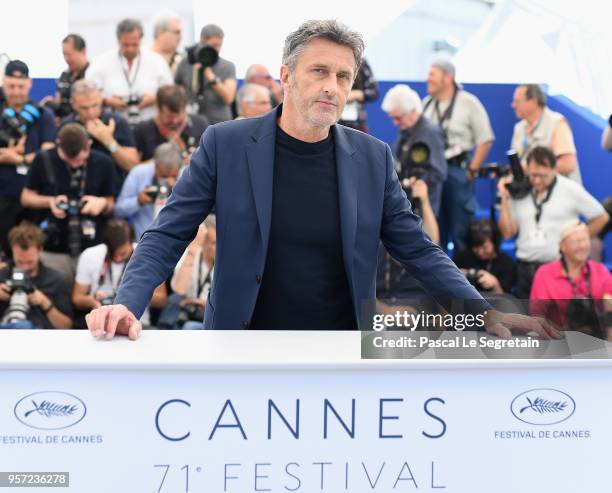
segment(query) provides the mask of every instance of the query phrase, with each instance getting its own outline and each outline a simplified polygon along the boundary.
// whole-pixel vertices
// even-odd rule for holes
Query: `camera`
[[[140,122],[141,116],[139,105],[142,100],[139,96],[131,93],[128,97],[124,98],[127,106],[127,120],[130,125],[135,125]]]
[[[115,293],[112,293],[101,299],[100,302],[101,306],[108,306],[113,304],[114,302],[115,297]]]
[[[513,181],[505,186],[513,199],[521,199],[527,196],[531,190],[531,184],[524,172],[517,153],[514,149],[510,149],[506,154],[508,158],[512,172],[513,177]]]
[[[506,176],[510,174],[510,166],[497,164],[498,163],[489,163],[481,166],[478,171],[478,178],[498,178]]]
[[[193,321],[202,322],[204,315],[204,308],[194,303],[187,303],[182,306],[177,319],[177,325],[181,326],[188,321]]]
[[[473,286],[478,287],[479,283],[478,280],[479,276],[478,273],[478,269],[474,268],[469,268],[466,273],[465,275],[467,279]]]
[[[145,193],[153,200],[156,200],[158,197],[166,199],[172,192],[172,188],[166,180],[160,180],[159,184],[155,185],[155,184],[150,186],[145,189]]]
[[[212,47],[205,44],[197,43],[194,45],[186,48],[188,63],[192,65],[199,63],[204,68],[215,66],[219,58],[218,52]]]
[[[594,300],[590,298],[577,297],[570,300],[566,309],[566,323],[568,330],[586,332],[596,337],[603,337],[602,329],[600,324],[599,319],[595,305]]]
[[[18,113],[13,108],[5,108],[0,117],[0,147],[7,147],[13,142],[17,141],[22,137],[26,135],[29,128],[33,126],[37,122],[41,115],[39,109],[29,103],[24,106],[22,110]]]
[[[56,206],[61,210],[65,211],[68,217],[67,240],[69,252],[72,257],[78,257],[82,250],[82,238],[90,240],[95,239],[96,231],[95,223],[89,219],[83,219],[81,216],[81,211],[85,204],[84,202],[76,198],[72,198],[67,201],[60,201]],[[50,233],[59,234],[59,228],[47,228],[51,230]],[[56,238],[56,242],[60,239]]]
[[[5,324],[14,322],[27,320],[28,315],[30,308],[28,301],[28,294],[34,291],[35,288],[23,269],[13,268],[11,273],[11,277],[5,282],[10,289],[10,298],[8,307],[2,319],[2,324]]]
[[[402,146],[399,157],[400,165],[400,181],[402,182],[407,179],[414,178],[423,180],[430,168],[430,158],[431,152],[429,146],[423,142],[416,142],[411,145],[407,145]],[[413,209],[418,216],[422,215],[421,202],[419,198],[412,198],[409,188],[406,191],[411,200]]]

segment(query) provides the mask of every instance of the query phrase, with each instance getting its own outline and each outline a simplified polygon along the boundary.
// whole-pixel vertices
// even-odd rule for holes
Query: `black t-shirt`
[[[502,288],[505,293],[509,293],[514,288],[516,277],[516,266],[510,257],[502,252],[499,252],[495,258],[489,261],[479,259],[471,250],[467,249],[462,251],[457,252],[453,259],[458,268],[463,269],[482,269],[487,271],[497,277]],[[483,290],[479,285],[476,289]]]
[[[353,303],[345,270],[341,237],[337,171],[332,132],[325,140],[314,143],[306,143],[294,138],[277,128],[275,153],[271,225],[266,262],[262,282],[250,327],[254,329],[275,330],[345,330],[357,328]]]
[[[75,190],[70,188],[71,174],[69,166],[60,158],[56,149],[46,151],[50,159],[55,178],[55,185],[54,187],[45,167],[43,153],[38,153],[27,176],[26,188],[33,190],[42,195],[49,196],[66,195],[70,198],[78,198],[79,194],[103,197],[113,196],[115,192],[114,163],[111,158],[96,151],[92,151],[84,168],[84,177],[79,184],[82,190]],[[61,220],[55,219],[48,211],[47,216],[49,223],[57,224],[58,232],[55,236],[57,241],[50,240],[44,249],[54,252],[68,253],[68,218]],[[96,227],[96,236],[94,240],[83,241],[82,249],[92,246],[101,242],[102,229],[106,220],[106,216],[88,217],[83,216],[83,218],[92,220]]]
[[[40,262],[38,275],[31,280],[35,287],[48,297],[59,311],[72,319],[71,288],[71,284],[68,278],[64,274],[41,263]],[[46,315],[39,306],[31,306],[28,318],[33,324],[40,328],[49,329],[54,328],[48,320]],[[11,277],[11,267],[4,267],[0,272],[0,282],[4,282]],[[10,303],[0,301],[0,319],[4,314]]]
[[[28,154],[38,151],[43,143],[54,143],[56,136],[56,127],[54,117],[50,110],[39,106],[32,102],[29,102],[40,112],[40,116],[36,123],[27,129],[27,134],[25,146],[25,153]],[[9,197],[15,199],[19,198],[22,189],[26,180],[26,175],[18,173],[19,170],[17,166],[8,164],[0,164],[0,197]],[[8,126],[4,119],[0,119],[0,129],[5,130]],[[5,106],[0,105],[0,111],[4,110]]]
[[[168,141],[160,132],[153,118],[140,123],[135,126],[134,130],[136,146],[141,156],[141,161],[147,161],[152,158],[155,150],[159,145]],[[209,124],[206,117],[198,115],[190,115],[184,130],[180,135],[187,148],[197,147],[201,136]]]

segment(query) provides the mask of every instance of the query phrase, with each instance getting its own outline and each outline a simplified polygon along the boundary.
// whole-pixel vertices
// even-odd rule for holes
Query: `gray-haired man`
[[[433,63],[427,76],[427,90],[429,95],[423,100],[423,114],[432,121],[440,126],[443,132],[445,141],[445,155],[448,165],[448,176],[443,188],[440,221],[441,242],[445,247],[451,236],[456,251],[466,248],[467,233],[476,209],[476,203],[472,182],[492,146],[494,136],[486,110],[476,96],[464,90],[455,80],[455,66],[447,60],[438,60]]]
[[[251,83],[247,83],[242,86],[238,92],[237,97],[236,104],[239,116],[237,118],[250,118],[260,116],[272,110],[271,95],[267,88],[261,85]]]
[[[544,322],[517,315],[496,313],[479,295],[441,249],[427,238],[399,183],[389,146],[368,135],[336,124],[347,100],[364,51],[362,36],[334,20],[308,21],[286,38],[280,77],[284,92],[283,104],[265,116],[212,125],[206,130],[190,164],[177,183],[170,200],[143,238],[124,276],[114,305],[93,310],[86,319],[93,336],[111,337],[117,332],[137,339],[142,326],[138,320],[156,286],[168,276],[205,217],[215,208],[218,227],[215,273],[204,314],[204,329],[346,330],[369,327],[360,316],[362,302],[374,300],[378,247],[380,242],[421,281],[430,294],[440,299],[468,299],[469,311],[481,314],[489,331],[510,338],[510,330],[535,331],[547,338],[561,336]]]

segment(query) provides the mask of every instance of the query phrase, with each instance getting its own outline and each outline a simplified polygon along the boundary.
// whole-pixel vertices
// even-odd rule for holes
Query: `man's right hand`
[[[143,206],[146,205],[151,204],[155,201],[154,200],[150,195],[146,193],[148,188],[144,188],[146,189],[141,190],[138,196],[137,200],[139,205]]]
[[[142,323],[123,305],[108,305],[93,310],[85,317],[88,329],[95,338],[103,336],[108,340],[112,339],[115,334],[127,335],[132,340],[136,340],[139,336],[142,329]]]
[[[5,301],[3,302],[9,301],[10,297],[10,290],[9,286],[5,283],[0,283],[0,301]]]
[[[507,184],[512,183],[513,179],[514,178],[510,175],[499,178],[497,187],[501,197],[505,199],[506,199],[510,198],[510,194],[509,191],[506,186]]]
[[[68,199],[66,195],[60,195],[55,197],[51,197],[49,201],[49,208],[54,217],[58,219],[63,219],[67,217],[66,212],[58,208],[58,204],[61,202],[68,202]]]

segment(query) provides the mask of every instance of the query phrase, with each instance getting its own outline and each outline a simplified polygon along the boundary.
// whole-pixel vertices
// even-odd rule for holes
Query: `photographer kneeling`
[[[124,219],[110,219],[107,223],[103,233],[103,243],[86,249],[80,256],[78,263],[75,282],[72,293],[72,302],[77,309],[85,312],[101,306],[113,304],[117,288],[136,246],[132,227]],[[167,301],[167,292],[164,282],[153,293],[150,306],[154,308],[161,308],[165,306]],[[147,308],[141,319],[142,325],[149,325],[149,312]]]
[[[604,264],[589,259],[590,245],[589,230],[585,224],[576,219],[568,222],[561,228],[559,249],[561,253],[561,258],[540,267],[535,274],[530,296],[530,314],[545,317],[568,330],[578,330],[606,339],[612,338],[612,327],[609,320],[599,321],[605,311],[610,312],[610,307],[605,308],[603,300],[612,296],[612,275]]]
[[[0,270],[0,328],[25,328],[68,329],[72,327],[72,312],[70,300],[70,282],[63,274],[47,266],[40,260],[44,239],[42,231],[34,225],[25,222],[11,229],[8,236],[8,241],[12,252],[13,262]]]
[[[501,236],[495,224],[489,218],[473,222],[469,229],[467,239],[468,249],[457,252],[453,259],[455,263],[466,276],[472,285],[484,295],[488,293],[495,294],[509,293],[514,286],[516,275],[516,268],[511,258],[507,255],[500,251]]]
[[[169,297],[168,304],[160,317],[158,324],[160,329],[175,329],[192,330],[203,329],[204,309],[214,274],[214,266],[216,250],[216,223],[215,216],[209,216],[200,226],[195,239],[190,243],[175,269],[171,284],[174,293]]]
[[[144,163],[131,170],[126,179],[119,195],[115,212],[116,216],[128,219],[135,229],[136,237],[139,239],[153,221],[166,202],[176,182],[182,161],[181,149],[169,142],[158,146],[153,156],[153,163]]]
[[[85,129],[80,124],[73,123],[63,126],[58,134],[58,148],[40,152],[34,160],[21,195],[21,202],[24,207],[33,209],[48,210],[47,219],[45,251],[42,258],[45,263],[73,278],[77,258],[84,249],[101,242],[101,232],[107,216],[111,213],[114,207],[114,164],[110,158],[91,149],[91,141]]]

